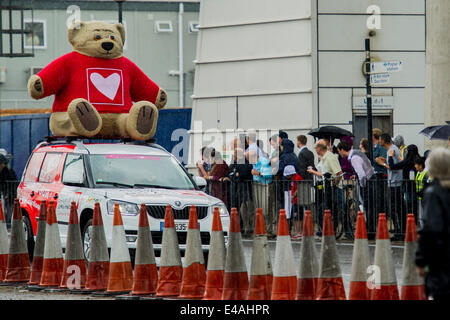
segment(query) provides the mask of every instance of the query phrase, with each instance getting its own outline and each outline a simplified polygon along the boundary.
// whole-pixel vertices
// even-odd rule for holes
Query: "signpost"
[[[379,85],[388,84],[390,79],[390,73],[395,72],[401,71],[403,65],[403,61],[399,60],[389,61],[375,62],[371,62],[370,51],[370,38],[365,38],[365,48],[366,58],[364,64],[364,68],[366,80],[366,97],[365,101],[367,108],[367,123],[369,147],[369,159],[373,162],[373,154],[372,131],[372,104],[371,85]]]

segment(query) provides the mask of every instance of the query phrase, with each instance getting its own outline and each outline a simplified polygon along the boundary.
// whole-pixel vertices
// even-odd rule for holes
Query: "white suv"
[[[152,143],[125,142],[115,143],[87,143],[75,140],[59,140],[43,142],[37,145],[29,159],[18,189],[18,198],[20,199],[30,251],[33,246],[33,238],[36,233],[37,223],[41,201],[53,200],[57,203],[56,210],[62,246],[65,248],[71,201],[77,202],[79,218],[86,258],[88,258],[90,250],[89,245],[94,204],[99,201],[101,209],[108,247],[111,245],[113,218],[113,209],[115,202],[120,205],[128,246],[132,255],[136,246],[140,203],[146,204],[156,257],[161,248],[163,225],[166,205],[169,204],[173,210],[180,249],[184,253],[185,247],[190,205],[196,205],[203,250],[208,251],[214,206],[219,207],[225,235],[229,225],[229,214],[224,203],[200,190],[206,183],[203,178],[191,176],[175,157],[159,145]]]

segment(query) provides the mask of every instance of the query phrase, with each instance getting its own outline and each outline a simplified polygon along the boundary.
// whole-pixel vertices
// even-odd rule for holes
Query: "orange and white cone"
[[[22,216],[19,200],[15,198],[12,220],[11,233],[7,266],[6,274],[4,282],[28,282],[30,278],[30,262],[24,231]]]
[[[401,300],[426,300],[424,282],[424,278],[419,276],[416,270],[414,259],[415,254],[418,245],[417,241],[418,241],[417,229],[415,221],[414,214],[408,214],[404,247],[402,278],[401,296]]]
[[[224,279],[224,285],[222,295],[222,300],[247,300],[249,283],[242,242],[239,218],[238,213],[236,208],[231,208],[230,221],[228,236],[228,244],[226,256]]]
[[[119,205],[117,202],[114,206],[114,213],[112,235],[111,256],[110,260],[108,285],[107,292],[112,293],[130,292],[132,290],[133,278],[133,274],[129,250],[126,243],[126,237]]]
[[[219,208],[215,206],[213,213],[213,218],[210,242],[209,257],[207,267],[206,281],[205,288],[204,300],[221,300],[223,289],[223,282],[225,269],[226,251],[225,240],[221,221]]]
[[[250,278],[248,300],[270,300],[271,296],[273,277],[273,273],[270,259],[270,255],[268,241],[266,234],[262,208],[257,208],[253,242],[252,261],[251,259]]]
[[[303,222],[303,229],[302,240],[300,250],[300,258],[299,275],[297,283],[296,300],[315,300],[318,278],[319,266],[316,253],[314,233],[311,214],[311,210],[305,210]]]
[[[164,226],[162,240],[158,285],[156,296],[178,296],[180,293],[183,270],[179,247],[178,240],[175,228],[174,218],[172,208],[167,204],[165,213]]]
[[[60,284],[62,275],[64,260],[63,260],[59,229],[55,211],[55,206],[53,201],[50,201],[47,216],[47,221],[45,235],[44,253],[43,268],[40,281],[39,286],[52,287],[56,287]]]
[[[103,222],[99,203],[95,203],[92,225],[91,237],[89,247],[90,248],[87,278],[86,283],[86,290],[93,291],[101,291],[107,288],[109,273],[109,256]]]
[[[325,210],[323,225],[323,232],[319,264],[319,274],[316,295],[316,300],[346,300],[346,296],[342,278],[342,274],[340,268],[332,219],[330,210]]]
[[[4,214],[1,199],[0,202],[0,282],[1,282],[5,279],[7,267],[8,259],[8,241],[9,243],[6,224]]]
[[[349,294],[349,300],[370,300],[370,290],[367,284],[367,272],[370,265],[370,260],[368,240],[367,235],[366,224],[363,212],[359,211],[358,214],[353,251],[351,276]]]
[[[145,205],[141,203],[139,220],[135,262],[132,292],[133,295],[144,295],[157,293],[156,292],[158,281],[158,275],[152,238],[147,215],[147,209]]]
[[[278,231],[275,252],[275,259],[273,275],[273,282],[272,287],[271,300],[295,300],[297,283],[297,277],[295,268],[293,251],[291,241],[285,210],[281,209],[280,211],[278,225]]]
[[[83,247],[79,223],[77,210],[75,202],[71,202],[68,230],[67,229],[66,249],[65,253],[62,277],[60,285],[60,288],[66,288],[80,290],[78,289],[84,288],[86,281],[86,263],[84,258]]]
[[[186,248],[184,260],[184,265],[182,279],[180,298],[196,298],[200,299],[204,296],[206,277],[205,265],[199,228],[197,210],[195,206],[191,206],[190,208],[188,229],[187,233]]]
[[[29,282],[30,285],[39,285],[41,277],[43,268],[44,253],[45,239],[45,234],[47,222],[47,205],[46,201],[42,201],[40,206],[39,221],[38,219],[36,238],[32,266],[31,270],[31,274]]]
[[[399,300],[399,296],[393,259],[390,239],[388,231],[386,216],[384,213],[380,213],[379,218],[376,239],[374,266],[378,268],[379,279],[376,279],[371,291],[371,300]]]

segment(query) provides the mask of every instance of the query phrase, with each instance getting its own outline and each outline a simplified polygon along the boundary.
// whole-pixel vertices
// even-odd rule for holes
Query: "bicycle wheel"
[[[349,199],[347,202],[346,226],[346,234],[348,238],[355,239],[355,235],[359,206],[357,201],[353,199]]]

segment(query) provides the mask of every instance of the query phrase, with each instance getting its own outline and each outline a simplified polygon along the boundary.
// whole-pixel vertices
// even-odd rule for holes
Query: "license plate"
[[[181,232],[187,232],[188,227],[188,223],[187,222],[185,223],[176,222],[175,225],[175,230]],[[160,222],[160,231],[163,231],[164,227],[164,222]]]
[[[175,222],[175,230],[178,232],[187,232],[188,228],[188,222]],[[164,227],[164,223],[162,220],[160,223],[160,231],[163,231]],[[200,230],[200,223],[198,223],[199,227]]]

